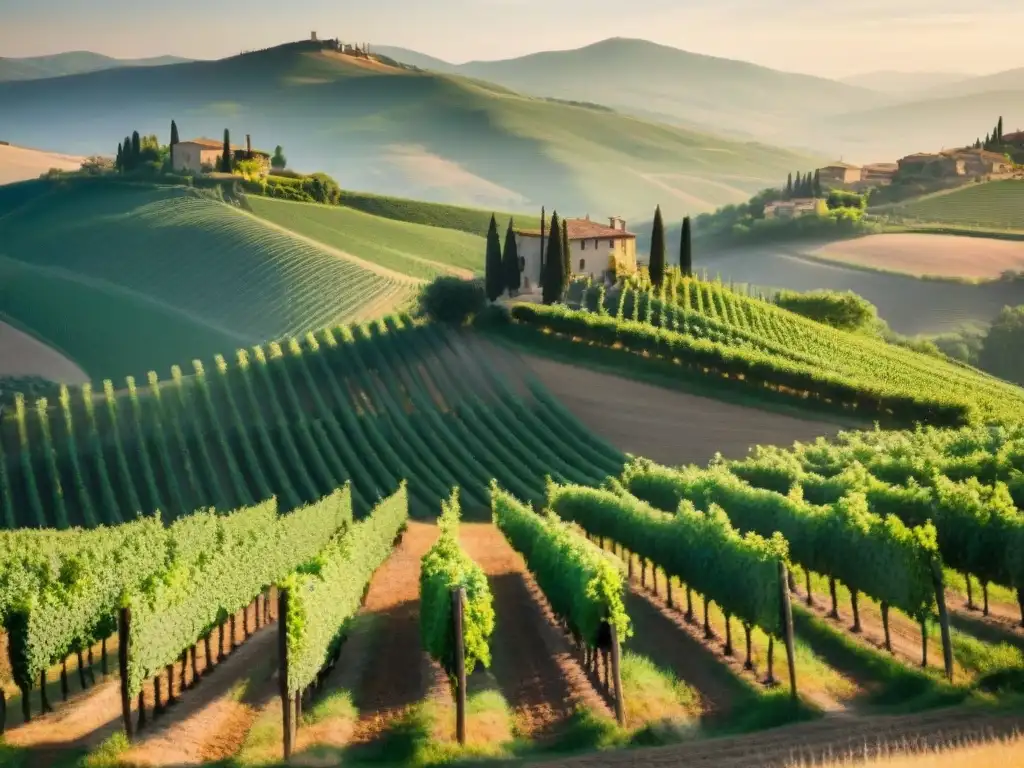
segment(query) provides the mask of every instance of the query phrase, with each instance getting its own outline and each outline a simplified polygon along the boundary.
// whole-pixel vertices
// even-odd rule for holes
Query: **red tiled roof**
[[[635,238],[636,234],[621,230],[586,219],[566,219],[566,228],[569,240]],[[531,237],[540,237],[541,233],[540,229],[517,229],[518,234]],[[549,229],[546,224],[545,235],[549,234]]]
[[[859,166],[849,164],[842,161],[837,161],[822,167],[822,170],[827,169],[858,169]]]
[[[186,141],[179,142],[182,144],[187,144],[196,145],[208,149],[223,149],[223,141],[217,141],[212,139],[202,138],[197,138]],[[238,149],[233,144],[231,149]]]

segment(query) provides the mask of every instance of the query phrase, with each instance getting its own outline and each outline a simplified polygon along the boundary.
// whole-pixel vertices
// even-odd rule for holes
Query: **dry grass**
[[[53,168],[70,171],[79,169],[84,158],[80,157],[8,145],[0,145],[0,185],[25,180],[34,179]]]
[[[1019,768],[1024,765],[1024,735],[1017,733],[1009,737],[993,740],[986,740],[978,738],[958,738],[940,745],[920,748],[911,743],[903,745],[884,746],[870,757],[852,753],[843,757],[813,763],[801,762],[788,764],[788,768],[838,768],[847,766],[861,768],[984,768],[998,766],[1002,768]]]

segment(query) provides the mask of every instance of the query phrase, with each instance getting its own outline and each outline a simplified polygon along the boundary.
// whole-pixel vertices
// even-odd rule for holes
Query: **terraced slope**
[[[194,189],[82,181],[20,203],[12,195],[6,217],[0,207],[0,252],[5,270],[17,280],[17,287],[8,283],[0,299],[0,309],[80,360],[87,373],[96,378],[136,373],[238,346],[283,337],[314,328],[386,312],[410,299],[416,279],[290,234]],[[59,284],[62,312],[55,316],[52,303],[36,301]],[[107,349],[96,349],[104,338]],[[139,340],[139,328],[149,329]]]
[[[937,194],[887,209],[887,211],[898,216],[927,223],[937,223],[982,228],[1024,230],[1024,180],[1011,179],[966,186],[949,192]]]
[[[247,201],[253,212],[261,218],[327,245],[359,256],[385,268],[417,278],[428,280],[443,274],[455,274],[466,278],[482,271],[486,243],[482,237],[446,228],[425,226],[364,213],[349,208],[278,200],[249,195]]]
[[[826,410],[908,426],[918,421],[940,425],[957,425],[977,420],[1018,418],[1024,409],[1024,390],[972,368],[891,345],[873,337],[836,330],[780,308],[771,303],[735,292],[720,284],[682,277],[677,271],[670,276],[660,297],[649,288],[628,288],[615,297],[605,297],[600,288],[588,290],[583,310],[522,304],[513,307],[513,317],[522,324],[564,337],[643,356],[646,363],[681,377],[726,379],[730,388],[763,394],[768,389],[776,399],[807,403]]]
[[[316,499],[351,479],[356,511],[364,511],[408,478],[413,512],[435,511],[454,485],[461,486],[463,507],[470,516],[488,507],[487,486],[492,477],[524,499],[542,498],[545,475],[593,485],[622,468],[622,455],[591,435],[526,374],[488,344],[394,317],[371,326],[319,331],[281,347],[273,346],[194,366],[200,375],[174,378],[163,385],[127,382],[127,392],[79,396],[67,402],[21,406],[0,424],[2,520],[6,527],[115,523],[158,510],[171,518],[208,505],[225,510],[275,495],[284,511]]]

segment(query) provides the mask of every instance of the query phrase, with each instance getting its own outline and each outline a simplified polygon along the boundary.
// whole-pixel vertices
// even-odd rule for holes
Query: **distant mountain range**
[[[574,50],[544,52],[501,61],[454,64],[407,49],[374,45],[374,50],[414,66],[486,80],[527,93],[598,102],[638,116],[725,135],[763,141],[862,162],[891,160],[908,153],[968,142],[985,133],[1002,113],[1007,124],[1024,124],[1024,68],[978,77],[953,73],[908,73],[880,71],[837,80],[775,70],[745,62],[696,54],[642,40],[615,38]]]
[[[453,75],[403,69],[294,44],[225,59],[155,67],[124,67],[49,79],[0,83],[0,137],[13,142],[79,154],[113,154],[120,139],[133,130],[165,136],[174,118],[184,139],[201,136],[217,138],[229,127],[235,139],[251,133],[254,145],[268,150],[281,143],[293,167],[330,172],[345,187],[431,200],[516,210],[557,209],[564,214],[649,218],[657,203],[672,218],[743,200],[767,185],[781,183],[790,171],[810,169],[826,158],[639,119],[604,108],[592,108],[518,94],[504,87]]]
[[[27,80],[40,79],[85,73],[121,67],[138,67],[159,66],[186,62],[188,59],[172,56],[162,56],[138,59],[118,59],[87,51],[77,51],[45,56],[22,58],[0,58],[0,81]]]

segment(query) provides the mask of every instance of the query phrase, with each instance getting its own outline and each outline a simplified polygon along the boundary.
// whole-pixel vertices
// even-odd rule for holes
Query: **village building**
[[[637,270],[636,235],[627,231],[625,221],[618,217],[610,217],[608,226],[590,220],[589,215],[584,219],[566,219],[571,268],[574,276],[589,276],[600,281],[608,277],[613,280],[616,273],[631,273]],[[540,229],[516,229],[516,243],[520,261],[521,291],[528,292],[539,290],[541,284],[542,246],[546,249],[551,232],[546,229],[543,234]]]
[[[836,162],[818,169],[819,176],[822,184],[851,184],[861,181],[861,168],[841,161]]]
[[[964,161],[966,175],[976,176],[1006,173],[1012,171],[1012,164],[1004,154],[980,149],[969,148],[971,149],[955,150],[949,154]]]
[[[884,186],[891,184],[899,168],[897,163],[880,162],[864,165],[861,170],[861,181],[871,185]]]
[[[171,148],[172,158],[172,168],[176,171],[189,171],[197,174],[217,169],[223,153],[223,142],[206,138],[197,138],[177,143]],[[246,148],[230,145],[234,160],[256,160],[261,166],[261,175],[267,175],[270,170],[271,154],[258,150],[252,150],[251,137],[246,135]]]
[[[788,200],[781,200],[768,203],[764,206],[764,217],[768,219],[783,218],[788,219],[821,213],[825,206],[825,201],[818,198],[795,198]]]
[[[926,175],[934,177],[943,177],[962,176],[966,174],[966,165],[964,160],[947,153],[914,153],[898,160],[898,171],[901,176],[919,176]]]

